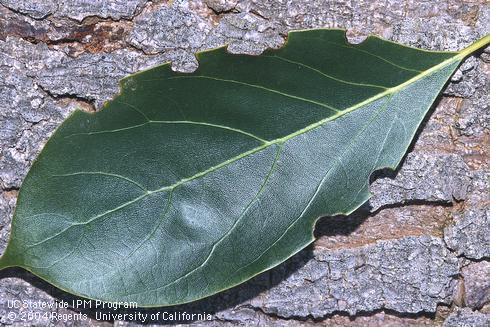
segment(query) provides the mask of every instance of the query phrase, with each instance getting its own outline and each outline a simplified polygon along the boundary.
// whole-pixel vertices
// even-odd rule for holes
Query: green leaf
[[[395,168],[405,153],[421,121],[448,79],[465,56],[490,42],[488,36],[461,52],[430,52],[407,47],[372,37],[358,45],[348,44],[342,30],[308,30],[289,33],[287,46],[258,56],[234,55],[221,48],[197,54],[201,66],[192,74],[174,73],[167,64],[130,76],[122,81],[122,93],[96,114],[77,111],[66,120],[50,139],[26,177],[19,195],[8,247],[0,262],[0,267],[20,266],[64,290],[81,296],[108,301],[136,301],[141,306],[173,305],[202,298],[239,284],[287,259],[312,242],[314,225],[319,216],[351,213],[369,198],[368,181],[373,171],[385,167]]]

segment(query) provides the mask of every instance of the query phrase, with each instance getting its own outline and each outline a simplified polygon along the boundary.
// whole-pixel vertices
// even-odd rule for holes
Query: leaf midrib
[[[399,85],[393,88],[389,88],[382,92],[342,111],[339,111],[335,114],[303,128],[286,136],[269,141],[266,141],[261,145],[229,159],[198,173],[186,178],[184,178],[170,185],[164,186],[154,190],[148,190],[139,196],[114,208],[92,217],[85,221],[75,223],[54,236],[59,236],[67,230],[74,226],[91,224],[90,223],[109,214],[120,210],[145,198],[150,195],[175,189],[177,187],[198,178],[203,177],[210,173],[248,156],[260,151],[272,145],[276,144],[281,145],[291,139],[302,134],[306,133],[342,116],[373,102],[381,98],[398,92],[415,82],[461,59],[461,51],[454,56],[428,69]],[[123,177],[132,181],[129,177],[121,176]]]

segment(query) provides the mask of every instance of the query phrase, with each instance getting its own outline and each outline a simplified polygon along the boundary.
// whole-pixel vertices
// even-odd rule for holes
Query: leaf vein
[[[349,85],[365,87],[377,88],[385,90],[387,90],[389,87],[378,85],[365,83],[361,83],[353,82],[337,78],[322,71],[311,66],[280,56],[276,55],[262,55],[263,57],[274,58],[278,59],[282,61],[301,66],[311,70],[324,76],[328,78],[329,79],[334,80],[341,83]]]
[[[265,87],[260,85],[252,84],[241,81],[229,79],[224,79],[210,76],[200,75],[193,76],[177,76],[166,78],[167,80],[178,79],[197,79],[199,78],[212,80],[219,81],[227,83],[232,83],[263,90],[301,101],[314,104],[320,106],[324,107],[335,112],[341,112],[341,110],[330,105],[313,100],[298,96],[297,96],[277,90]],[[149,79],[144,81],[150,81]]]
[[[341,44],[329,41],[322,40],[323,42],[335,45],[341,47],[349,49],[352,49],[356,51],[364,53],[373,57],[375,57],[393,66],[409,72],[422,73],[423,71],[411,68],[406,67],[393,62],[381,56],[375,54],[369,51],[352,46],[343,44]]]
[[[171,190],[168,196],[167,202],[163,213],[161,218],[159,219],[159,223],[156,224],[156,225],[139,245],[132,251],[126,256],[126,259],[130,257],[148,241],[155,233],[161,225],[170,209],[172,201],[173,190]]]
[[[98,175],[112,177],[122,179],[136,186],[142,190],[146,192],[149,190],[137,182],[129,178],[122,175],[111,173],[104,172],[100,171],[85,172],[81,171],[82,172],[78,172],[63,174],[52,175],[52,177],[67,177],[81,175]]]
[[[395,117],[396,118],[391,121],[390,126],[387,132],[386,133],[382,143],[377,154],[376,160],[374,162],[370,171],[373,172],[377,166],[381,157],[382,152],[386,143],[388,139],[388,137],[393,127],[395,119],[398,118],[398,112],[399,111],[395,110]],[[369,178],[366,178],[364,182],[357,192],[356,195],[351,202],[347,207],[350,207],[352,204],[357,198],[361,192],[364,188],[369,182]],[[390,104],[393,97],[391,94],[386,103],[380,111],[384,111],[388,110]]]
[[[116,129],[110,130],[104,130],[91,132],[75,133],[64,137],[67,138],[82,135],[95,135],[108,133],[112,133],[130,130],[136,128],[146,126],[152,124],[187,124],[200,125],[210,127],[218,128],[230,131],[244,135],[255,139],[263,143],[267,143],[268,141],[257,136],[253,134],[239,129],[230,127],[225,125],[216,124],[204,122],[193,121],[181,120],[177,121],[155,120],[149,120],[144,123],[134,125]]]

